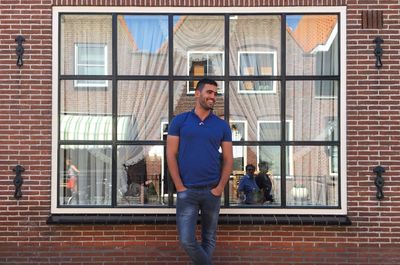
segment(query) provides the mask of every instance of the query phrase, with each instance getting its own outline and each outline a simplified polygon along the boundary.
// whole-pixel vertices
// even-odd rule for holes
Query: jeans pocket
[[[217,198],[221,198],[222,195],[217,196],[212,193],[210,189],[209,192],[213,197]]]

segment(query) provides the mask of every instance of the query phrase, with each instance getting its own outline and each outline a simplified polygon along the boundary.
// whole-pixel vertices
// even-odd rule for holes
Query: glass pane
[[[280,122],[281,118],[280,93],[280,82],[273,81],[275,93],[261,93],[253,92],[243,93],[240,89],[241,85],[246,82],[230,82],[230,120],[244,122],[246,126],[246,133],[245,140],[254,141],[262,140],[263,141],[273,141],[280,140]],[[265,123],[276,123],[279,128],[272,133],[265,134],[263,128],[259,125]]]
[[[207,74],[214,75],[223,75],[224,32],[224,16],[196,16],[174,16],[174,75],[182,75],[203,76]]]
[[[77,70],[76,74],[79,75],[103,75],[105,74],[104,69],[105,68],[101,66],[97,66],[79,65],[78,67],[77,65]]]
[[[60,65],[62,75],[70,75],[77,74],[77,64],[107,64],[99,74],[106,74],[112,72],[111,64],[112,44],[111,38],[112,36],[112,15],[89,15],[62,15],[60,21],[61,32],[60,53],[61,60]]]
[[[118,73],[122,75],[168,75],[168,16],[134,15],[126,15],[124,16],[118,16]]]
[[[111,87],[99,89],[96,88],[99,82],[108,82],[105,80],[66,80],[61,81],[60,102],[60,140],[111,140],[112,134],[112,91]]]
[[[103,65],[104,68],[105,62],[105,56],[106,46],[101,44],[100,45],[92,44],[77,44],[77,63],[80,64],[92,64]]]
[[[330,81],[324,82],[325,88],[330,88],[331,91],[335,91],[335,96],[322,98],[316,95],[317,88],[316,85],[322,82],[319,81],[287,81],[286,106],[287,106],[286,115],[286,119],[293,121],[292,133],[294,140],[305,140],[333,141],[338,140],[338,100],[337,93],[338,81]]]
[[[286,53],[286,70],[288,75],[339,75],[339,51],[338,28],[338,17],[335,15],[292,15],[287,16]]]
[[[338,157],[333,155],[331,151],[335,146],[295,146],[293,147],[287,147],[287,159],[289,162],[290,166],[287,171],[286,186],[287,200],[287,204],[293,206],[338,206],[338,187],[339,183],[337,173],[332,173],[331,164],[338,164]]]
[[[126,146],[118,146],[118,154],[117,169],[118,173],[117,185],[118,189],[117,196],[117,201],[118,205],[161,205],[168,204],[168,184],[164,172],[164,146],[159,145],[149,146]]]
[[[234,145],[234,165],[233,172],[229,181],[229,203],[233,206],[252,206],[256,205],[273,206],[277,206],[281,204],[280,181],[280,146],[250,146]],[[246,172],[246,165],[252,165],[256,168],[253,176],[251,176],[251,172]],[[235,124],[232,122],[231,127]]]
[[[122,81],[118,82],[118,140],[160,140],[162,131],[162,123],[168,121],[168,81]]]
[[[196,100],[195,95],[188,90],[187,82],[183,81],[179,81],[174,83],[174,115],[184,112],[192,110],[194,108]],[[216,115],[223,119],[224,117],[224,96],[219,93],[216,100],[213,111]],[[223,82],[217,80],[218,88],[223,87]]]
[[[71,206],[76,205],[111,205],[111,146],[81,145],[63,145],[60,147],[59,182],[59,204]]]
[[[273,15],[267,16],[230,16],[230,75],[280,75],[280,61],[281,43],[281,21],[280,16]]]

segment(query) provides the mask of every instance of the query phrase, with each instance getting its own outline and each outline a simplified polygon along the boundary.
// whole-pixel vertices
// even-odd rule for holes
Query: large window
[[[234,165],[229,182],[223,194],[221,211],[230,214],[244,213],[265,214],[340,214],[346,212],[345,137],[345,61],[344,8],[324,8],[301,10],[286,8],[280,13],[264,8],[257,9],[257,13],[233,13],[223,7],[214,13],[196,13],[192,10],[163,13],[150,9],[145,13],[136,13],[132,8],[120,13],[110,10],[92,13],[75,8],[59,8],[54,11],[54,54],[58,60],[54,65],[54,147],[52,213],[174,213],[176,192],[169,176],[165,156],[166,134],[169,122],[176,115],[193,108],[195,101],[193,91],[199,79],[206,76],[217,81],[219,89],[214,113],[228,122],[232,130]],[[237,190],[247,164],[255,164],[258,174],[267,164],[269,177],[272,183],[272,203],[242,204]]]

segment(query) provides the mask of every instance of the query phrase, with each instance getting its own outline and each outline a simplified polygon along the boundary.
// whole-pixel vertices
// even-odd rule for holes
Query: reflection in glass
[[[223,75],[223,66],[221,54],[224,52],[224,16],[174,16],[174,34],[173,38],[174,42],[174,74],[183,76],[193,74],[194,76],[205,75],[209,70],[210,74]]]
[[[125,16],[118,16],[118,74],[125,75],[168,75],[168,16],[146,15],[127,15]]]
[[[281,46],[280,35],[281,20],[280,16],[273,15],[269,16],[230,16],[230,75],[248,75],[252,76],[267,75],[277,75],[280,73],[279,64]],[[271,81],[260,84],[260,90],[266,90],[270,89],[268,85]]]
[[[293,169],[293,174],[287,174],[286,181],[287,204],[294,206],[338,206],[338,177],[336,173],[332,174],[331,164],[337,164],[338,157],[333,155],[334,154],[330,151],[338,147],[333,146],[292,146],[293,158],[286,158],[290,162]],[[288,149],[286,153],[290,153]]]
[[[235,146],[243,149],[243,154],[240,161],[245,161],[243,168],[234,170],[230,178],[228,186],[229,192],[229,202],[231,206],[246,206],[242,197],[238,189],[241,182],[247,182],[245,175],[245,165],[254,165],[256,169],[255,176],[255,180],[260,190],[256,196],[260,200],[253,204],[247,206],[261,205],[266,206],[277,206],[281,203],[280,180],[280,146],[240,146]],[[268,185],[271,185],[271,190],[267,195],[272,196],[273,200],[272,202],[265,199],[266,195],[261,184],[263,182],[259,179],[264,177],[269,177]],[[263,164],[267,166],[267,168],[263,168]],[[259,174],[264,172],[267,174]]]
[[[111,58],[112,44],[111,40],[112,34],[112,15],[93,15],[89,16],[85,15],[62,15],[60,21],[61,32],[60,53],[60,74],[65,75],[106,75],[111,72]],[[85,81],[78,80],[74,83],[78,86],[84,86],[91,85],[95,86],[102,85],[103,87],[107,85],[104,81],[93,81],[95,80]]]
[[[294,15],[292,16],[287,16],[286,53],[286,70],[288,75],[339,75],[339,51],[338,28],[338,19],[337,15]]]
[[[118,140],[160,140],[160,123],[168,121],[168,85],[167,81],[144,80],[142,81],[122,81],[118,82],[118,136],[119,136]]]
[[[59,156],[59,205],[104,205],[111,206],[111,146],[81,145],[61,145]]]
[[[334,97],[324,98],[316,97],[315,91],[318,91],[316,84],[322,83],[319,81],[287,81],[286,106],[287,106],[286,115],[287,120],[293,120],[293,140],[306,140],[333,141],[338,140],[338,99],[337,95],[338,89],[338,81],[330,81],[322,82],[327,90],[334,91]]]
[[[61,80],[60,97],[60,112],[66,114],[81,113],[97,115],[112,114],[112,90],[110,83],[107,88],[98,89],[91,87],[79,87],[77,90],[74,86],[74,80]],[[90,82],[93,80],[89,80]]]
[[[206,75],[213,75],[215,76],[224,74],[223,67],[223,63],[224,61],[223,56],[223,52],[215,52],[209,51],[205,52],[193,51],[188,51],[188,67],[189,71],[188,76],[196,76],[203,77]],[[195,81],[188,81],[188,93],[194,93],[197,85],[198,81],[194,80]],[[218,93],[223,93],[224,86],[222,82],[218,89]]]
[[[183,81],[179,81],[174,83],[174,97],[173,95],[174,101],[174,116],[183,112],[190,111],[194,108],[196,100],[194,94],[187,94],[187,83]],[[224,117],[224,95],[218,94],[215,105],[214,106],[213,113],[223,119]],[[222,81],[217,81],[218,87],[222,87]]]
[[[118,205],[143,205],[147,204],[156,205],[161,205],[168,204],[168,185],[164,172],[164,147],[160,145],[149,146],[127,145],[118,147],[117,176],[118,174],[117,183],[118,190],[117,197],[117,201]]]
[[[230,125],[232,133],[232,141],[234,142],[239,141],[243,141],[247,140],[247,122],[243,120],[230,120]],[[245,168],[246,160],[246,155],[245,153],[246,149],[242,146],[233,145],[233,171],[243,171]]]
[[[255,141],[262,140],[267,141],[276,140],[280,140],[280,133],[276,131],[271,135],[261,139],[259,137],[258,129],[261,121],[268,122],[273,122],[280,121],[281,110],[280,105],[280,91],[279,82],[275,81],[278,93],[272,94],[254,94],[247,93],[245,94],[238,92],[238,83],[234,82],[230,83],[230,120],[245,120],[248,128],[247,137],[248,141]]]
[[[112,89],[109,87],[98,90],[91,87],[79,87],[79,89],[74,89],[74,80],[64,80],[60,82],[61,86],[60,91],[60,140],[111,140],[112,134]]]

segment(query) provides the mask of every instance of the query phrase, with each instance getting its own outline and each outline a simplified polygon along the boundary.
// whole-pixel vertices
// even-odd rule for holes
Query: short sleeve
[[[224,122],[225,126],[224,127],[224,132],[222,142],[232,142],[232,134],[231,130],[229,126],[226,122]]]
[[[180,127],[181,122],[180,121],[182,116],[180,115],[179,115],[172,119],[172,120],[169,126],[168,127],[168,135],[179,136],[180,136]]]

